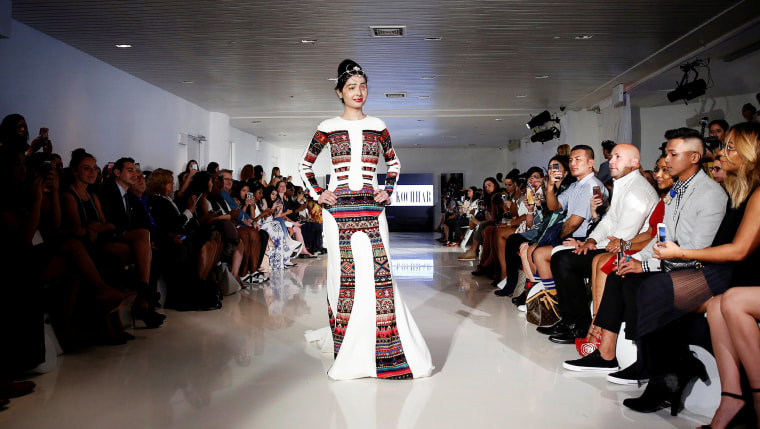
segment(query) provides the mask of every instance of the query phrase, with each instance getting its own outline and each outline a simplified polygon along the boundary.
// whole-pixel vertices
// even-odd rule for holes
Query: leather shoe
[[[550,335],[549,340],[554,343],[561,344],[574,344],[576,338],[585,338],[588,332],[589,326],[587,325],[571,324],[567,326],[568,330],[566,332],[562,332],[552,335]]]
[[[556,335],[567,332],[569,329],[568,325],[561,319],[554,324],[550,326],[540,326],[536,328],[536,331],[542,334],[547,335]]]

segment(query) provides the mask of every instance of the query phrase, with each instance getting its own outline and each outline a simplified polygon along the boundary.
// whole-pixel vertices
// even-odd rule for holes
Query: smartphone
[[[246,199],[249,200],[253,200],[254,196],[255,195],[251,192],[248,192],[246,195]]]
[[[196,170],[197,172],[198,168],[198,165],[196,164],[192,164],[191,167],[192,170]]]
[[[526,203],[529,205],[534,205],[535,203],[535,201],[532,188],[529,185],[526,190]]]
[[[560,164],[558,163],[552,163],[550,166],[551,170],[554,171],[560,171]]]
[[[184,241],[186,239],[186,235],[184,235],[180,237],[179,238],[180,241]]]
[[[47,127],[43,127],[41,128],[40,129],[39,136],[44,137],[42,138],[48,139],[49,137],[49,130]]]
[[[665,224],[663,223],[658,223],[657,226],[657,234],[658,240],[659,242],[663,242],[667,241],[666,228]]]
[[[506,202],[508,200],[507,195],[503,194],[502,193],[502,197],[501,195],[503,201]]]
[[[601,190],[599,186],[594,186],[592,189],[593,194],[594,198],[602,198]]]

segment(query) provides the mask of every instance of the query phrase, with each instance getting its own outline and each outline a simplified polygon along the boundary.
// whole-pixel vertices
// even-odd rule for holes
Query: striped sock
[[[551,290],[555,289],[555,284],[553,278],[548,278],[550,279],[543,279],[542,281],[545,290]]]

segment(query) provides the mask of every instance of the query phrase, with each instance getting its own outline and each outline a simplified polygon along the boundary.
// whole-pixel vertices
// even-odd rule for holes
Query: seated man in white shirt
[[[575,247],[575,249],[559,251],[552,257],[551,264],[552,270],[557,276],[556,286],[561,320],[547,332],[552,342],[571,345],[575,340],[586,336],[592,317],[590,313],[584,278],[590,278],[592,274],[592,263],[595,255],[609,251],[608,245],[614,247],[621,239],[628,241],[648,228],[647,221],[658,201],[658,194],[640,172],[640,152],[635,146],[628,144],[619,144],[614,147],[609,163],[611,174],[614,180],[614,191],[612,201],[606,215],[586,240],[565,243]]]

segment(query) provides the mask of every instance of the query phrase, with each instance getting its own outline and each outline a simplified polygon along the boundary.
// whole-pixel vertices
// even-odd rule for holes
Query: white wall
[[[602,115],[591,111],[570,111],[560,118],[561,130],[560,138],[543,143],[537,142],[530,142],[529,136],[523,138],[519,148],[513,151],[506,149],[509,168],[519,168],[522,172],[533,166],[538,166],[545,169],[549,161],[556,153],[557,147],[563,144],[575,145],[584,144],[593,148],[595,152],[595,159],[597,168],[604,160],[600,143],[603,139],[601,133]]]
[[[642,165],[647,169],[651,169],[659,155],[659,146],[665,141],[664,136],[665,131],[681,127],[687,127],[701,130],[699,120],[703,117],[707,117],[711,120],[718,119],[725,119],[731,125],[744,121],[741,112],[742,106],[748,102],[756,104],[755,93],[748,93],[743,95],[715,98],[705,98],[694,100],[687,105],[676,103],[666,106],[647,108],[641,108],[639,112],[641,129]]]
[[[239,177],[239,172],[245,164],[262,165],[266,174],[266,179],[268,182],[271,169],[273,166],[273,159],[279,159],[281,149],[265,142],[257,143],[258,137],[244,132],[236,128],[230,127],[230,140],[235,144],[235,165],[231,167],[233,168],[235,178]]]

